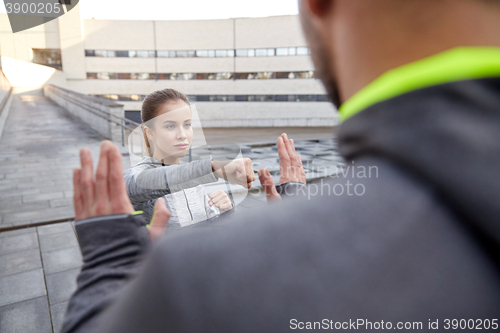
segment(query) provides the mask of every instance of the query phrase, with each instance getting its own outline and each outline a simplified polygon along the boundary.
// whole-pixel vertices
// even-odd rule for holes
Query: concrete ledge
[[[52,85],[47,85],[43,87],[44,95],[87,124],[104,137],[113,141],[122,142],[124,135],[122,131],[122,127],[125,122],[123,105],[102,98],[89,96]]]

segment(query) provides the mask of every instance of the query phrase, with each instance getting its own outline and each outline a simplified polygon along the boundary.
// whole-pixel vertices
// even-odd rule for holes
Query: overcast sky
[[[82,18],[109,19],[117,19],[128,20],[132,19],[145,20],[179,20],[202,19],[219,19],[241,17],[260,17],[282,15],[293,15],[298,13],[298,9],[297,0],[174,0],[137,0],[133,1],[127,0],[80,0],[80,7]],[[0,13],[6,13],[2,0],[0,7]]]

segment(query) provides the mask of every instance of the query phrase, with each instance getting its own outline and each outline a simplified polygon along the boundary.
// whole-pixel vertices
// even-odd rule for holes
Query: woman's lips
[[[175,145],[173,146],[179,149],[182,149],[183,150],[188,148],[190,146],[187,144],[177,144],[179,145]]]

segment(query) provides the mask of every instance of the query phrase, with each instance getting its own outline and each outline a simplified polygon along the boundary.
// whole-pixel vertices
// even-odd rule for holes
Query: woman
[[[135,210],[142,210],[148,223],[152,217],[155,203],[158,198],[164,197],[171,215],[167,228],[178,228],[195,224],[218,216],[222,213],[232,210],[233,206],[226,193],[222,190],[212,193],[209,197],[205,194],[203,184],[217,181],[219,177],[213,172],[213,162],[209,160],[196,161],[187,164],[179,165],[179,160],[189,152],[193,136],[193,130],[191,126],[192,116],[188,99],[184,94],[172,89],[165,89],[148,94],[143,103],[141,113],[143,132],[149,156],[143,157],[141,161],[124,174],[128,193]]]

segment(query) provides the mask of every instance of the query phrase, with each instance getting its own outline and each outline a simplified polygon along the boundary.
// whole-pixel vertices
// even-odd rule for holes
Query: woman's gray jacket
[[[203,184],[217,182],[218,178],[212,171],[211,160],[201,160],[179,165],[165,165],[151,157],[144,157],[141,161],[130,169],[126,170],[124,174],[128,195],[135,209],[143,211],[145,218],[149,223],[152,217],[156,200],[161,197],[166,198],[167,205],[172,214],[169,220],[167,228],[178,228],[191,225],[220,215],[221,211],[217,207],[208,205],[209,196],[205,193]]]

